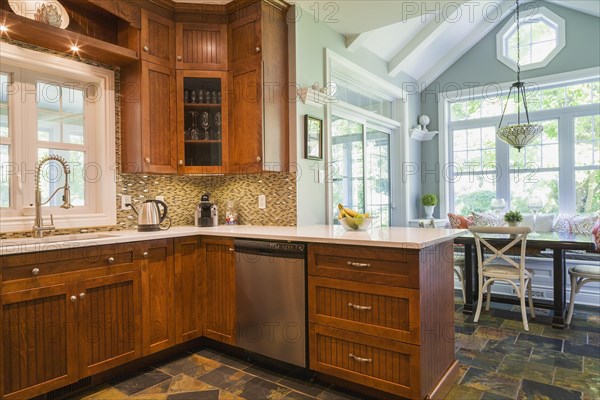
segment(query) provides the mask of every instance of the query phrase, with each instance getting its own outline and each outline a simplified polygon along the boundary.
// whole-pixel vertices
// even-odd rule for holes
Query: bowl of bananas
[[[342,204],[338,204],[339,213],[338,214],[338,220],[345,230],[350,231],[364,231],[368,229],[372,221],[372,217],[367,213],[362,214],[348,208],[345,208]]]

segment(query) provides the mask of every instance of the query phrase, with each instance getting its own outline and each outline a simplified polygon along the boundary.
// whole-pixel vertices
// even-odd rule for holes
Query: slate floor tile
[[[240,369],[241,370],[246,368],[251,365],[252,365],[252,362],[245,360],[240,359],[224,354],[223,354],[213,359],[216,361],[220,362],[220,363],[231,367],[236,369]]]
[[[198,377],[221,366],[221,364],[217,361],[194,354],[191,356],[179,359],[157,367],[160,370],[166,373],[174,376],[178,374],[183,373],[192,377]]]
[[[518,378],[502,374],[496,372],[488,371],[472,367],[467,372],[461,382],[461,384],[481,391],[488,392],[511,398],[515,398],[521,382],[522,381]]]
[[[479,400],[513,400],[509,397],[503,396],[502,395],[494,394],[489,392],[485,392],[481,397],[481,399]]]
[[[140,374],[128,379],[122,381],[114,385],[115,388],[128,395],[132,395],[160,383],[168,380],[172,378],[172,376],[158,370],[146,370]]]
[[[468,349],[471,350],[480,351],[484,347],[488,340],[482,337],[472,334],[473,335],[455,334],[455,346],[458,348]]]
[[[145,400],[148,395],[155,394],[169,394],[183,392],[196,391],[219,390],[214,387],[204,382],[199,381],[185,374],[180,374],[151,387],[137,393],[134,397],[143,397]]]
[[[458,361],[462,364],[483,369],[492,371],[496,371],[502,360],[502,357],[498,357],[496,354],[488,353],[484,353],[477,351],[466,349],[460,348],[456,353],[456,357]]]
[[[576,344],[569,341],[565,339],[564,352],[566,353],[589,357],[600,358],[600,348],[599,346],[583,344]]]
[[[315,382],[311,382],[307,379],[293,376],[286,376],[281,380],[277,382],[280,384],[289,387],[297,391],[307,394],[311,396],[316,397],[325,390],[329,387]]]
[[[517,338],[516,343],[526,343],[536,348],[546,350],[552,350],[560,352],[562,349],[563,343],[562,339],[549,338],[537,335],[530,334],[524,333],[520,333]]]
[[[313,400],[317,398],[310,396],[298,392],[292,391],[282,398],[282,400]]]
[[[231,392],[247,400],[279,400],[291,392],[291,389],[266,380],[258,377],[254,377],[248,381],[236,386]]]
[[[448,393],[445,398],[445,400],[457,400],[476,399],[480,399],[483,392],[463,385],[453,385]]]
[[[577,355],[566,353],[543,349],[538,348],[534,348],[529,360],[536,363],[569,369],[581,372],[583,369],[583,357]]]
[[[475,335],[488,339],[495,340],[501,340],[505,339],[510,338],[516,339],[516,337],[520,331],[517,329],[501,327],[495,327],[479,326],[475,332]]]
[[[549,384],[552,383],[554,369],[553,365],[539,363],[528,361],[520,356],[511,355],[511,356],[505,356],[497,371],[498,373]]]
[[[586,372],[596,374],[600,374],[600,359],[595,358],[591,357],[584,357],[584,372]]]
[[[219,400],[220,396],[220,391],[218,390],[198,391],[173,394],[172,394],[167,397],[167,400]]]
[[[530,321],[529,324],[529,331],[525,331],[521,319],[515,320],[511,320],[505,319],[500,327],[503,329],[511,329],[516,331],[515,335],[518,333],[527,333],[537,335],[542,335],[545,329],[544,325],[534,323]]]
[[[250,380],[254,377],[239,370],[234,369],[228,366],[224,365],[202,376],[198,379],[215,387],[228,391]]]
[[[588,373],[581,373],[576,371],[560,368],[556,368],[555,372],[554,385],[569,389],[580,391],[593,397],[600,398],[600,375]]]
[[[560,387],[524,379],[519,392],[519,398],[528,399],[549,399],[572,400],[580,400],[582,397],[582,393],[578,391],[566,389]]]
[[[591,332],[588,332],[588,341],[587,343],[591,345],[596,345],[596,346],[600,345],[600,334]]]
[[[489,340],[481,351],[483,353],[491,353],[501,357],[505,355],[514,354],[524,357],[524,359],[528,359],[533,349],[533,345],[527,342],[517,342],[515,338],[509,338],[497,341],[493,340]]]
[[[348,394],[334,389],[328,389],[317,396],[317,400],[364,400],[367,398],[362,396]]]

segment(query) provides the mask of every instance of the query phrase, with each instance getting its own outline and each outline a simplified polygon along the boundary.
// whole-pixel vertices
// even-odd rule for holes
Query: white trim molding
[[[546,67],[566,45],[566,37],[565,20],[545,7],[540,7],[534,15],[531,15],[531,10],[519,19],[521,26],[528,24],[544,23],[556,32],[556,44],[553,50],[541,61],[527,64],[521,63],[520,68],[523,71]],[[516,22],[511,18],[496,35],[496,47],[497,59],[515,71],[517,70],[517,66],[516,61],[508,56],[506,46],[508,39],[516,30]]]
[[[12,45],[4,43],[0,47],[0,57],[3,65],[61,77],[75,81],[85,82],[89,87],[86,91],[94,89],[89,95],[93,98],[93,134],[88,137],[90,149],[93,149],[94,157],[89,162],[90,175],[86,181],[86,185],[95,185],[95,198],[90,201],[94,205],[92,210],[81,210],[77,215],[75,210],[61,210],[60,214],[54,217],[56,229],[104,226],[116,225],[116,180],[117,174],[115,142],[115,81],[114,72],[110,70]],[[2,211],[1,233],[31,230],[34,217],[25,215],[28,211],[23,208],[27,200],[23,199],[13,210]],[[27,183],[33,185],[32,176]],[[17,179],[25,183],[25,177]],[[25,171],[26,174],[31,175],[30,171]],[[93,166],[94,173],[90,172]]]

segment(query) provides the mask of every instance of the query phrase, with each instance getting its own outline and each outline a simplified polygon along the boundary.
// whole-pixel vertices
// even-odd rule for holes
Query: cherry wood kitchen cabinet
[[[141,12],[141,59],[147,61],[170,68],[174,68],[175,64],[175,56],[174,52],[175,44],[175,23],[171,20],[142,9]]]
[[[141,296],[140,275],[138,271],[129,272],[92,278],[80,282],[77,293],[79,336],[79,376],[89,376],[104,371],[142,356],[141,336]]]
[[[205,71],[177,70],[178,111],[177,116],[177,138],[179,159],[178,164],[178,170],[180,174],[221,174],[227,172],[229,156],[227,149],[229,145],[228,126],[228,81],[226,72],[216,71]]]
[[[143,298],[142,325],[144,348],[144,354],[150,354],[173,346],[176,342],[175,333],[175,275],[173,253],[173,239],[168,239],[146,242],[142,243],[142,286]]]
[[[141,61],[124,67],[121,72],[122,82],[122,171],[126,173],[142,173],[173,174],[177,172],[176,99],[176,82],[174,69],[145,61]]]
[[[259,1],[231,13],[228,27],[229,41],[229,56],[232,93],[230,97],[230,159],[234,172],[286,171],[288,167],[288,116],[289,94],[286,7]]]
[[[202,336],[202,277],[203,271],[201,237],[185,237],[183,238],[176,238],[174,242],[175,272],[175,289],[176,343],[181,343]]]
[[[444,243],[419,250],[380,248],[338,245],[310,244],[308,248],[308,292],[310,369],[387,393],[413,399],[437,398],[443,389],[438,389],[457,368],[454,352],[454,313],[452,263],[452,246]]]
[[[77,304],[69,299],[77,292],[72,284],[58,284],[44,287],[2,294],[2,311],[3,321],[2,332],[4,392],[5,399],[17,399],[28,398],[74,382],[78,380],[77,353],[76,349],[77,339]]]
[[[233,239],[211,238],[202,238],[202,261],[204,265],[203,296],[204,336],[224,343],[235,344],[236,340],[236,317],[235,261],[234,244]]]
[[[176,69],[211,71],[213,70],[224,71],[228,70],[227,33],[227,24],[193,23],[186,23],[180,22],[176,24]]]
[[[101,246],[94,248],[77,248],[2,257],[2,347],[3,359],[0,368],[3,378],[3,393],[5,399],[17,399],[33,397],[64,386],[83,378],[109,369],[142,356],[141,316],[142,312],[140,265],[135,259],[135,248],[131,246]]]

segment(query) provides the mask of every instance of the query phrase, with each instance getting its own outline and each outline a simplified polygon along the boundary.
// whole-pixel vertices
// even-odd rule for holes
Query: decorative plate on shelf
[[[56,0],[8,0],[9,5],[14,13],[20,16],[40,22],[45,23],[58,28],[65,29],[69,24],[70,20],[67,12],[63,5]]]

